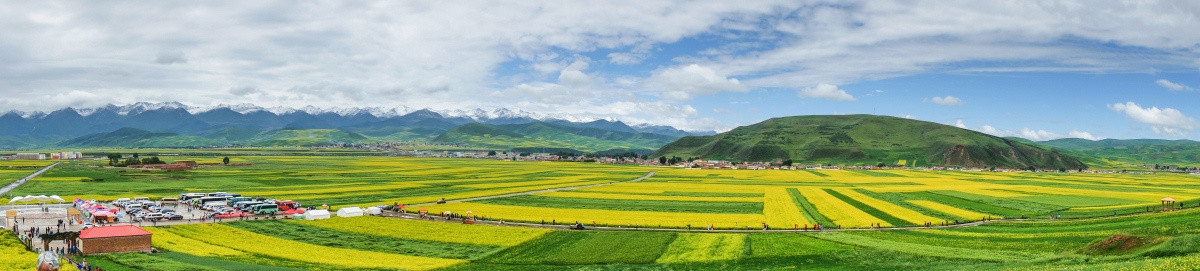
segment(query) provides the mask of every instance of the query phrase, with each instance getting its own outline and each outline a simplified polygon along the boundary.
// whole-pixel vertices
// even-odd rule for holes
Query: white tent
[[[378,207],[369,207],[366,209],[366,213],[372,215],[380,215],[382,211],[382,209]]]
[[[17,196],[9,200],[10,203],[14,202],[18,202],[23,200],[26,197],[21,196]]]
[[[61,202],[65,202],[65,200],[59,196],[57,195],[52,195],[48,198]]]
[[[309,210],[304,213],[304,218],[307,220],[311,220],[326,219],[330,218],[330,214],[327,210],[323,210],[315,209],[313,210]]]
[[[361,216],[365,213],[363,211],[360,207],[354,206],[350,206],[352,207],[344,207],[337,210],[337,216],[342,217],[352,217]]]

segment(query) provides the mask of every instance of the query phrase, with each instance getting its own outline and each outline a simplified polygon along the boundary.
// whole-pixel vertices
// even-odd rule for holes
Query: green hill
[[[1200,142],[1188,140],[1131,139],[1124,140],[1118,139],[1107,139],[1095,141],[1075,138],[1067,138],[1041,142],[1037,143],[1050,147],[1057,148],[1074,153],[1094,157],[1096,162],[1087,161],[1095,166],[1104,167],[1137,167],[1141,165],[1172,165],[1193,167],[1200,166]]]
[[[58,146],[69,147],[122,147],[133,148],[156,147],[204,147],[208,146],[221,145],[219,141],[204,137],[167,133],[153,132],[132,128],[123,128],[112,132],[91,134],[67,140],[59,143]]]
[[[509,149],[518,148],[567,148],[584,152],[592,152],[615,149],[655,149],[677,138],[666,135],[643,133],[631,133],[584,127],[573,127],[542,122],[531,122],[533,123],[498,125],[472,123],[461,125],[450,130],[435,138],[433,142],[452,144],[460,144],[491,148]]]
[[[370,139],[360,134],[334,129],[283,129],[262,133],[247,140],[251,146],[315,146],[342,143],[364,143]]]
[[[942,124],[894,117],[867,115],[824,115],[774,118],[752,125],[739,127],[727,132],[709,136],[691,136],[682,138],[661,148],[654,156],[672,156],[739,161],[770,161],[776,159],[792,159],[802,163],[869,164],[881,163],[896,164],[900,159],[919,165],[932,165],[1023,168],[1027,167],[1076,169],[1087,167],[1075,158],[1028,144]]]

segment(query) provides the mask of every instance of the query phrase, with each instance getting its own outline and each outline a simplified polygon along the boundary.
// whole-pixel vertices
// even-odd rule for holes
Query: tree
[[[666,165],[668,161],[668,159],[664,156],[660,156],[658,160],[659,160],[660,165]]]
[[[224,165],[228,165],[230,162],[230,158],[226,156],[227,157],[224,157],[222,161]]]
[[[879,162],[876,166],[876,167],[880,167],[881,168],[886,166],[886,164],[882,162]]]
[[[107,158],[109,159],[109,165],[111,166],[115,166],[119,163],[122,158],[122,154],[107,154]]]
[[[782,163],[783,166],[788,167],[792,166],[794,162],[792,159],[786,159],[788,160],[784,160]]]
[[[497,154],[497,152],[493,150],[494,151],[489,151],[487,155],[490,156],[496,156]]]

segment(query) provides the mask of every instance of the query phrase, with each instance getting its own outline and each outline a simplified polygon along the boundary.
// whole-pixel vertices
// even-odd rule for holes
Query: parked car
[[[153,221],[157,221],[163,219],[164,215],[161,213],[147,213],[143,218],[143,219]]]
[[[173,213],[164,213],[162,217],[168,220],[182,220],[184,217],[181,215]]]

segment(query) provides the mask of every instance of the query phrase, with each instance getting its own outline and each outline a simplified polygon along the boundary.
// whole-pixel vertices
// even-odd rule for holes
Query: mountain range
[[[234,144],[255,146],[288,144],[315,145],[334,143],[359,143],[381,141],[429,141],[456,127],[466,124],[513,125],[543,124],[558,129],[594,129],[621,134],[617,138],[653,138],[662,144],[632,144],[640,148],[655,148],[683,135],[711,134],[716,132],[690,132],[667,126],[641,125],[630,126],[620,121],[603,120],[577,121],[547,117],[518,110],[503,109],[435,112],[428,109],[411,110],[407,108],[358,108],[325,110],[309,107],[299,109],[265,108],[246,104],[201,108],[172,103],[139,103],[128,105],[81,109],[65,108],[48,113],[11,111],[0,116],[0,149],[24,149],[60,146],[69,147],[202,147]],[[454,144],[471,142],[457,142],[446,137],[438,142]],[[527,146],[539,143],[522,143],[516,145]],[[585,134],[602,135],[595,132],[581,132]],[[613,143],[606,145],[620,146],[624,144]]]
[[[1200,166],[1200,142],[1185,140],[1131,139],[1126,140],[1110,139],[1096,141],[1071,138],[1037,142],[1019,138],[1002,138],[943,124],[884,116],[861,115],[799,116],[775,118],[722,133],[686,131],[672,127],[645,124],[631,125],[615,120],[583,120],[569,116],[551,117],[511,109],[434,111],[429,109],[391,108],[267,108],[244,104],[203,108],[174,103],[138,103],[130,105],[80,109],[66,108],[47,113],[11,111],[0,116],[0,149],[92,148],[117,147],[315,146],[339,143],[422,142],[484,148],[560,152],[633,153],[739,161],[767,161],[782,159],[819,163],[939,165],[982,167],[1026,167],[1075,169],[1087,166],[1105,168],[1143,168],[1148,165]]]

